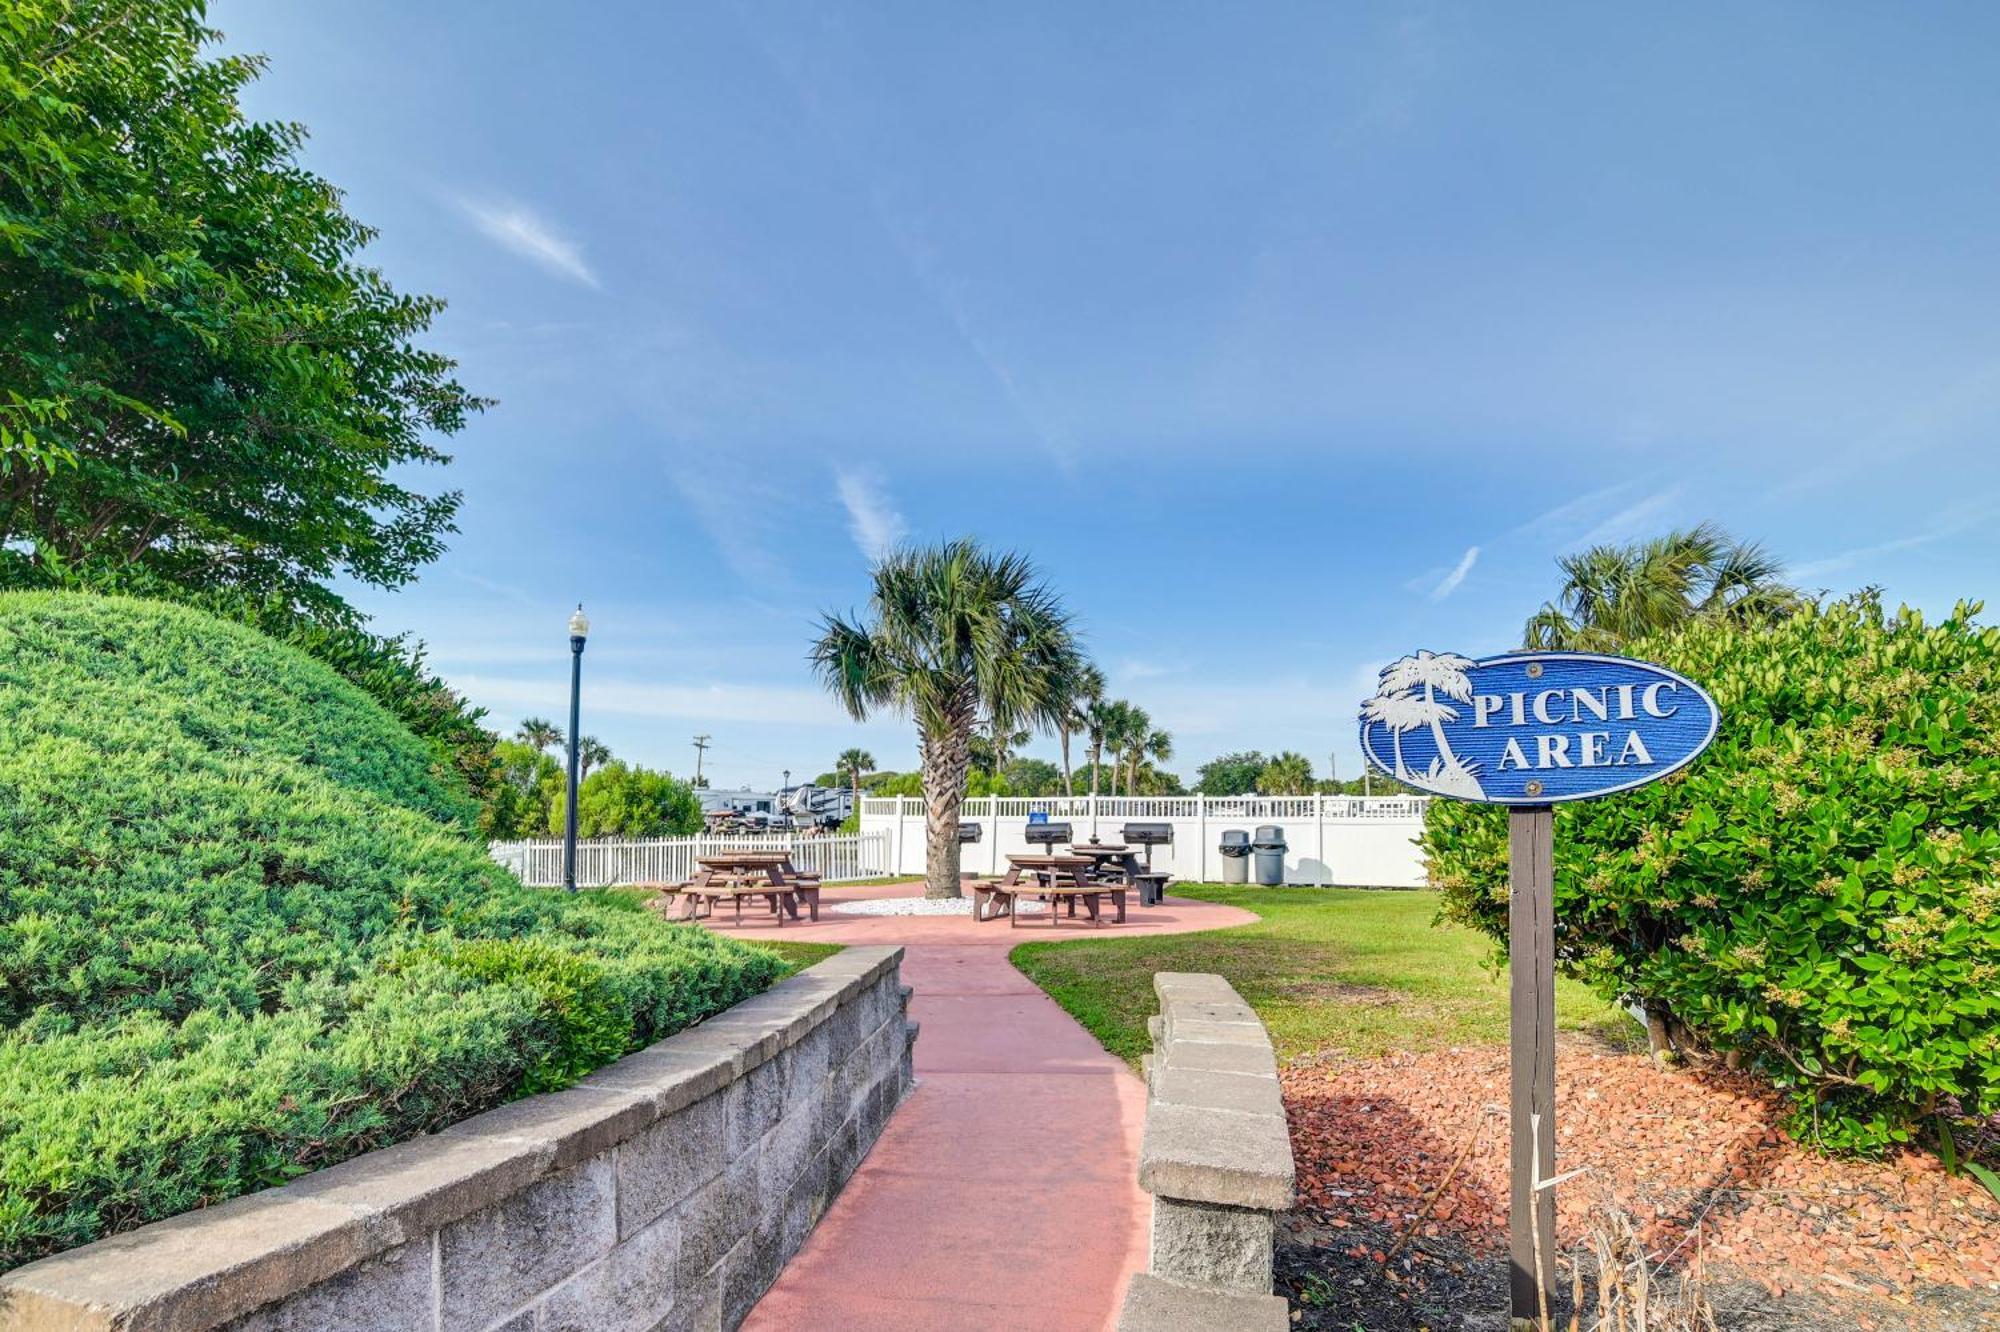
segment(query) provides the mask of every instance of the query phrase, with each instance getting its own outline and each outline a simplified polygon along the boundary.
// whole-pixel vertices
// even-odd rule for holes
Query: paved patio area
[[[909,1013],[922,1024],[914,1058],[919,1084],[810,1238],[743,1325],[758,1332],[842,1327],[883,1332],[990,1329],[1096,1332],[1111,1325],[1129,1277],[1144,1267],[1149,1201],[1135,1183],[1145,1095],[1143,1083],[1005,960],[1011,946],[1034,939],[1188,932],[1248,923],[1256,917],[1236,908],[1169,897],[1161,906],[1133,908],[1126,925],[1101,929],[1032,917],[1019,928],[962,917],[844,917],[826,909],[837,900],[921,893],[921,885],[827,889],[819,924],[721,926],[718,933],[849,943],[901,943],[907,948],[902,975],[915,991]]]

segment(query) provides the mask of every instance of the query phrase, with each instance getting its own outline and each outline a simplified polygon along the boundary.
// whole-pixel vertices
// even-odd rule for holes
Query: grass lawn
[[[1012,950],[1011,960],[1114,1053],[1133,1063],[1151,1047],[1145,1020],[1158,1011],[1151,976],[1158,971],[1210,972],[1222,974],[1265,1021],[1282,1061],[1310,1052],[1336,1050],[1360,1057],[1507,1040],[1506,976],[1490,968],[1491,947],[1484,938],[1460,927],[1433,924],[1438,900],[1434,892],[1175,884],[1173,894],[1239,906],[1259,914],[1261,921],[1231,929],[1180,935],[1028,943]],[[1558,1029],[1587,1030],[1625,1045],[1641,1036],[1631,1017],[1604,1004],[1575,982],[1558,980]]]
[[[795,974],[841,951],[844,945],[823,943],[758,940],[754,942],[744,940],[748,946],[763,948],[779,955],[787,964],[786,976]]]

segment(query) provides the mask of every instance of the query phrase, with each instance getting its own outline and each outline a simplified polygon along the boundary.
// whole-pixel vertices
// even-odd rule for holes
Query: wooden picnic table
[[[1082,899],[1090,919],[1101,926],[1100,898],[1112,897],[1120,924],[1125,920],[1125,886],[1092,882],[1090,876],[1097,860],[1087,855],[1051,854],[1009,854],[1010,870],[1002,879],[976,885],[975,920],[991,920],[1005,914],[1018,926],[1015,904],[1019,896],[1038,897],[1049,903],[1052,927],[1064,906],[1074,919],[1077,900]]]
[[[803,904],[816,924],[820,900],[820,874],[800,871],[793,865],[788,850],[722,850],[696,859],[697,871],[694,877],[677,891],[687,894],[701,893],[717,883],[735,883],[744,891],[757,895],[759,889],[771,900],[774,912],[781,908],[796,920]],[[694,904],[692,898],[684,918],[693,918]],[[768,889],[755,882],[761,879]]]
[[[761,898],[765,900],[778,925],[782,927],[788,914],[794,921],[799,918],[800,890],[791,884],[773,883],[766,879],[731,879],[688,883],[677,890],[683,904],[681,920],[713,919],[716,903],[724,901],[734,902],[735,924],[741,925],[743,920],[743,902],[745,898]]]
[[[1163,872],[1155,872],[1140,862],[1135,852],[1126,844],[1086,843],[1071,843],[1071,853],[1092,857],[1096,862],[1095,876],[1106,878],[1114,873],[1121,875],[1123,883],[1139,890],[1140,905],[1156,905],[1163,894],[1163,887],[1171,876]]]
[[[1010,885],[1019,884],[1024,873],[1037,882],[1045,880],[1054,884],[1066,877],[1076,884],[1080,884],[1096,863],[1091,857],[1072,854],[1050,853],[1009,854],[1010,867],[1003,881]]]

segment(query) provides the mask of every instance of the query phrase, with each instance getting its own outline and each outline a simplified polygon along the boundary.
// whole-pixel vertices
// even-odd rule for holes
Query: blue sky
[[[1030,553],[1069,600],[1115,687],[1176,733],[1181,772],[1231,748],[1294,748],[1358,773],[1353,713],[1381,661],[1418,645],[1479,654],[1512,646],[1565,549],[1710,518],[1770,544],[1808,586],[1872,584],[1933,611],[1991,590],[2000,497],[2000,173],[1993,169],[2000,13],[1975,5],[1685,7],[1566,5],[527,5],[215,2],[230,47],[269,54],[250,112],[310,126],[308,158],[382,234],[370,255],[400,286],[450,300],[432,339],[497,406],[455,440],[447,482],[467,495],[452,551],[410,589],[355,594],[383,629],[418,632],[443,671],[504,723],[565,706],[565,614],[581,598],[593,616],[584,725],[622,755],[686,773],[700,731],[719,784],[814,774],[854,742],[891,767],[914,766],[913,732],[891,719],[854,727],[821,696],[803,662],[816,614],[863,601],[870,555],[886,541],[967,534]]]

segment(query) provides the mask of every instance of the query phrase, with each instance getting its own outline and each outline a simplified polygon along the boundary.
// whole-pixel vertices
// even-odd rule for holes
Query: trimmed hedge
[[[1614,798],[1556,807],[1556,927],[1558,964],[1611,1000],[1642,1003],[1684,1045],[1730,1051],[1763,1070],[1794,1097],[1797,1132],[1833,1150],[1869,1151],[2000,1113],[2000,630],[1976,624],[1977,604],[1963,604],[1936,626],[1909,609],[1888,618],[1870,595],[1802,612],[1765,630],[1705,623],[1629,645],[1628,654],[1666,664],[1709,688],[1721,707],[1722,725],[1711,751],[1680,775]],[[1442,800],[1432,805],[1423,843],[1448,916],[1505,940],[1507,895],[1506,812]]]
[[[654,918],[611,894],[552,895],[522,888],[469,835],[474,810],[461,781],[372,701],[321,664],[247,629],[183,608],[80,594],[0,594],[0,1028],[0,1268],[260,1187],[449,1123],[517,1095],[553,1088],[765,988],[783,968],[774,954]]]

